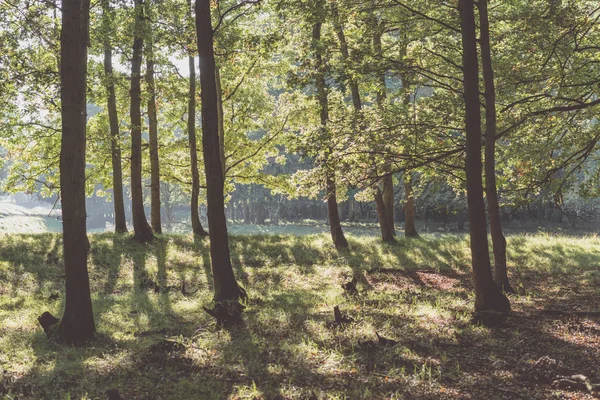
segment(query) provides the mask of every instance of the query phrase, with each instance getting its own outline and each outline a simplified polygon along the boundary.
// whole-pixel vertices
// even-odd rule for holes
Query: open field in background
[[[0,234],[62,232],[62,222],[57,218],[60,214],[60,210],[53,210],[51,205],[47,203],[34,203],[30,206],[18,205],[12,202],[4,201],[0,197]],[[296,223],[281,223],[277,225],[263,225],[245,224],[228,221],[228,230],[231,235],[298,235],[329,234],[329,226],[323,221],[307,220]],[[574,236],[583,236],[595,233],[600,233],[600,227],[599,223],[580,220],[573,226],[567,221],[561,223],[531,220],[527,221],[515,220],[503,223],[503,228],[506,233],[511,234],[524,233],[551,232]],[[455,222],[448,223],[445,227],[441,222],[417,220],[416,225],[419,232],[438,236],[452,233],[461,235],[468,233],[468,224],[465,225],[465,230],[459,233]],[[341,222],[346,233],[356,236],[372,236],[376,237],[380,235],[380,229],[377,222]],[[191,230],[191,222],[185,221],[172,224],[171,228],[164,228],[165,233],[188,234]],[[107,223],[107,229],[89,229],[90,233],[112,232],[113,227]],[[403,223],[397,223],[397,229],[400,235],[403,230]],[[203,221],[205,228],[207,223]]]
[[[3,236],[0,245],[0,397],[26,399],[102,399],[107,388],[118,388],[125,399],[384,399],[508,399],[591,398],[583,393],[556,391],[534,362],[545,355],[562,363],[564,373],[583,373],[600,382],[600,324],[598,319],[545,315],[541,309],[596,310],[600,299],[600,238],[596,236],[512,235],[508,237],[509,272],[519,294],[511,297],[514,314],[503,326],[491,329],[469,323],[474,300],[470,276],[470,255],[466,237],[448,234],[425,235],[419,240],[400,239],[398,245],[384,245],[375,237],[349,235],[351,251],[337,254],[326,234],[300,236],[284,235],[233,236],[231,242],[233,268],[250,295],[243,326],[221,331],[200,306],[210,303],[212,293],[207,240],[197,240],[191,236],[163,235],[150,245],[135,244],[128,235],[91,234],[90,273],[98,340],[78,348],[48,342],[36,319],[44,310],[59,315],[63,305],[63,269],[59,234]],[[356,321],[344,328],[329,327],[335,304]],[[355,274],[359,279],[359,296],[345,296],[340,285]],[[398,343],[387,345],[377,342],[375,332]]]
[[[55,210],[53,211],[51,205],[44,203],[38,203],[29,207],[5,201],[0,201],[0,233],[33,233],[62,232],[62,224],[56,217],[61,214]]]

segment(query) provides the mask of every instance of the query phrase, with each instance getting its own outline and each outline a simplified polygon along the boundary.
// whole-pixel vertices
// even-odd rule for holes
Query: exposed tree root
[[[509,315],[508,313],[501,312],[493,310],[482,310],[474,312],[471,321],[474,324],[481,324],[487,327],[491,328],[501,326]]]
[[[214,309],[210,309],[206,307],[202,307],[207,313],[215,318],[218,326],[222,327],[226,327],[235,325],[242,322],[241,314],[245,307],[237,301],[227,301],[225,302],[221,302],[215,303]]]
[[[552,388],[577,390],[586,391],[596,398],[600,398],[600,384],[595,384],[591,382],[589,378],[584,375],[578,374],[577,375],[567,376],[558,376],[556,380],[553,381]]]

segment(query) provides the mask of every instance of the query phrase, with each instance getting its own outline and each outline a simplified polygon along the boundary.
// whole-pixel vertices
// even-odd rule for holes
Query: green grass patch
[[[128,235],[92,234],[89,264],[93,304],[98,331],[97,339],[78,348],[48,342],[35,318],[46,310],[60,316],[63,305],[63,279],[61,235],[47,233],[39,235],[7,235],[0,242],[0,396],[9,399],[101,399],[108,388],[118,388],[126,399],[346,399],[495,397],[500,386],[530,397],[547,398],[554,393],[550,387],[532,383],[526,372],[533,360],[547,354],[594,378],[598,371],[585,367],[587,358],[600,356],[593,328],[598,321],[585,321],[587,331],[571,332],[568,324],[534,316],[540,308],[594,307],[598,299],[600,240],[597,236],[571,237],[545,234],[508,236],[508,249],[510,277],[521,293],[510,298],[515,312],[529,317],[507,321],[508,326],[493,330],[468,323],[474,300],[471,283],[469,242],[465,235],[424,235],[419,239],[400,239],[397,245],[385,245],[375,236],[349,235],[351,250],[337,253],[326,234],[232,236],[230,243],[233,270],[250,295],[242,327],[221,331],[201,307],[211,302],[212,288],[208,240],[179,235],[163,235],[149,245],[136,244]],[[329,327],[335,305],[356,321],[346,327]],[[340,285],[355,276],[359,277],[359,296],[346,297]],[[391,347],[378,343],[374,332],[398,342]],[[151,280],[162,289],[157,294],[148,284]],[[164,345],[165,338],[179,345]]]

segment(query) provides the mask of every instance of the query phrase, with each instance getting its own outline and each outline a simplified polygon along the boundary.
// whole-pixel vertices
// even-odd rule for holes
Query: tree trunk
[[[199,201],[200,183],[198,167],[198,159],[196,133],[196,81],[195,60],[193,55],[188,56],[190,80],[189,85],[188,110],[188,118],[187,125],[191,164],[192,185],[191,200],[191,215],[192,229],[194,234],[203,237],[209,236],[201,223],[199,213]],[[188,0],[189,17],[190,21],[192,20],[191,9],[191,0]]]
[[[141,139],[141,90],[140,86],[141,76],[141,69],[143,42],[143,28],[144,24],[143,5],[143,0],[135,0],[135,13],[134,36],[131,79],[131,88],[130,92],[131,98],[130,110],[131,126],[131,139],[132,143],[131,156],[131,185],[132,207],[132,216],[134,231],[134,239],[142,243],[152,241],[154,237],[152,230],[146,219],[144,208],[142,185],[142,162]]]
[[[122,176],[121,155],[119,125],[116,102],[112,61],[112,48],[110,39],[112,32],[110,22],[112,18],[110,10],[110,0],[102,0],[104,37],[104,66],[107,94],[107,106],[111,137],[111,147],[113,178],[113,196],[115,228],[115,233],[126,233],[127,229],[124,206],[123,183]]]
[[[466,121],[466,180],[470,230],[470,244],[473,268],[473,277],[476,297],[475,304],[476,311],[487,310],[506,312],[510,310],[510,304],[508,300],[495,284],[493,280],[489,255],[485,210],[482,189],[481,140],[481,122],[479,98],[477,49],[473,0],[459,0],[459,9],[460,15],[463,55],[463,80]]]
[[[317,71],[316,76],[317,95],[320,108],[320,120],[322,133],[322,137],[326,140],[327,153],[324,158],[324,165],[326,172],[326,192],[327,198],[328,216],[333,243],[338,250],[343,249],[347,249],[349,246],[342,230],[336,196],[335,167],[332,159],[330,155],[332,151],[330,140],[330,135],[328,131],[327,124],[329,119],[327,90],[325,78],[325,66],[323,61],[319,43],[321,36],[321,22],[317,22],[313,27],[313,41],[312,45],[315,53]]]
[[[495,92],[494,78],[490,45],[487,0],[479,0],[480,33],[480,43],[485,92],[486,127],[485,132],[485,170],[487,202],[494,257],[495,282],[500,289],[510,293],[516,293],[508,281],[506,259],[506,240],[502,232],[500,209],[498,198],[495,174],[496,117]]]
[[[412,187],[411,177],[409,176],[404,179],[405,195],[405,237],[420,237],[416,229],[415,218],[415,212],[414,197]]]
[[[220,69],[218,65],[215,65],[215,79],[217,87],[217,101],[219,124],[218,128],[219,138],[219,148],[221,164],[222,166],[223,176],[225,179],[226,167],[225,159],[224,128],[224,119],[223,104],[221,82]]]
[[[85,178],[86,128],[86,85],[87,63],[87,44],[89,36],[89,0],[63,0],[62,5],[61,60],[60,64],[61,82],[61,103],[62,129],[60,163],[60,185],[63,225],[63,234],[66,298],[64,314],[55,332],[60,338],[70,342],[74,342],[92,338],[96,332],[93,314],[87,266],[87,259],[89,248],[86,232]]]
[[[150,156],[151,178],[151,226],[154,232],[158,234],[162,233],[161,222],[160,175],[158,149],[158,134],[155,81],[154,76],[154,63],[153,44],[150,14],[150,2],[146,1],[146,6],[148,22],[147,21],[146,60],[146,81],[148,93],[148,100],[147,105],[149,129],[149,146]]]
[[[195,5],[197,42],[198,48],[201,85],[202,115],[202,138],[207,186],[208,218],[210,241],[210,249],[214,286],[214,300],[216,304],[228,304],[228,318],[237,319],[241,310],[238,300],[246,297],[246,293],[238,284],[234,276],[229,252],[227,229],[224,207],[224,183],[222,167],[220,156],[219,141],[217,88],[215,80],[215,65],[213,49],[213,31],[211,23],[210,0],[197,0]]]
[[[391,232],[395,236],[394,200],[393,177],[391,173],[391,166],[389,161],[386,158],[383,169],[386,174],[382,180],[382,198],[384,203]],[[377,77],[379,87],[376,94],[376,103],[379,109],[383,108],[383,102],[387,95],[387,91],[385,77],[384,73],[380,73]],[[382,56],[383,53],[381,40],[382,32],[381,26],[377,25],[374,30],[373,43],[374,52],[378,56]]]
[[[374,195],[377,211],[379,218],[379,223],[383,242],[388,243],[395,243],[396,241],[394,236],[389,225],[389,218],[387,215],[387,209],[380,189],[377,187],[375,190],[375,195]]]
[[[382,234],[382,240],[385,242],[394,242],[393,223],[390,223],[389,212],[386,202],[386,198],[382,197],[381,191],[377,188],[374,196],[377,206],[377,210],[379,217],[379,223]],[[362,103],[360,96],[359,88],[357,80],[352,77],[348,77],[348,82],[351,89],[351,94],[354,110],[354,123],[356,131],[364,129],[364,122],[361,115]],[[332,7],[334,15],[334,29],[340,43],[340,52],[347,69],[350,56],[344,31],[337,12],[336,6]],[[385,195],[389,197],[389,188],[387,188],[388,193],[384,192]],[[384,188],[386,188],[385,183],[387,178],[384,178]],[[393,188],[392,190],[392,198],[393,196]]]

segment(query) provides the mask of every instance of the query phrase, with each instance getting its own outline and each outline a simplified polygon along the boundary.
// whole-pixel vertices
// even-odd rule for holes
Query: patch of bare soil
[[[385,269],[376,269],[368,271],[366,278],[368,283],[376,290],[405,290],[410,289],[425,288],[446,291],[462,291],[468,283],[469,278],[467,274],[459,274],[453,271],[447,272],[439,272],[432,270],[407,270]]]

